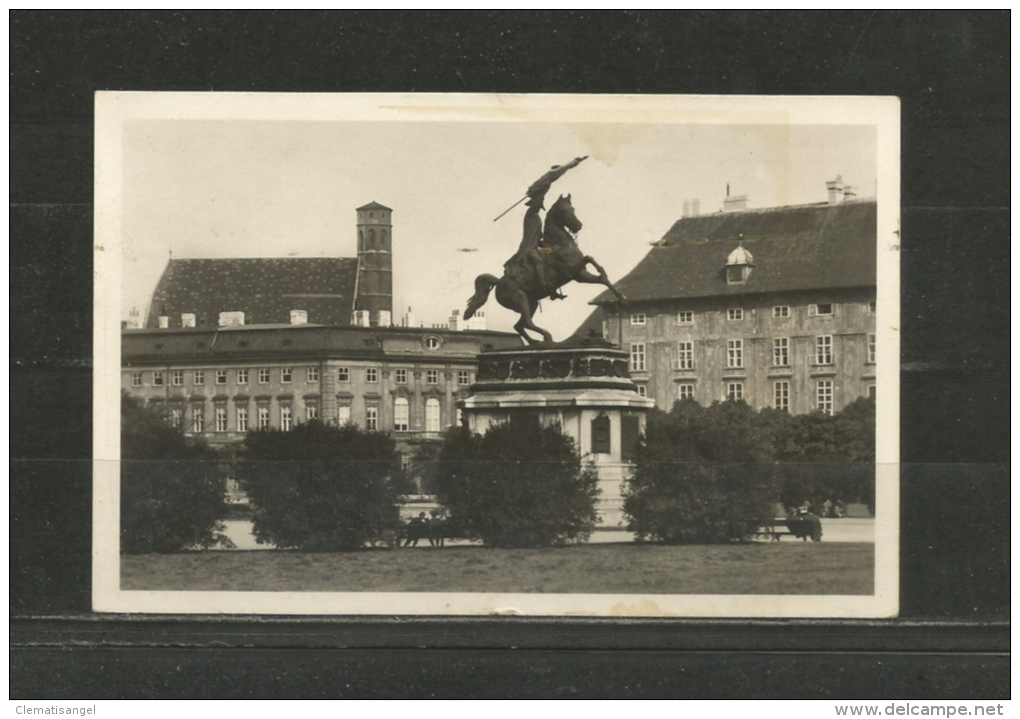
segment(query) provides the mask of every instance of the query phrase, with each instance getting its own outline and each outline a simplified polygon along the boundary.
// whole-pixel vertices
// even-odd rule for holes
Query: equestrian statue
[[[577,243],[577,234],[583,226],[575,214],[570,195],[561,195],[547,211],[543,222],[541,215],[546,195],[554,181],[587,158],[579,157],[564,165],[555,165],[527,189],[525,197],[527,210],[523,222],[523,235],[518,251],[505,263],[503,277],[487,274],[479,275],[475,281],[475,293],[468,302],[464,315],[465,320],[470,319],[487,300],[491,290],[495,288],[497,301],[503,306],[518,313],[520,318],[513,328],[529,343],[537,342],[525,330],[539,333],[545,343],[554,341],[548,331],[534,324],[533,317],[542,299],[565,299],[559,288],[572,281],[604,285],[622,301],[624,297],[609,280],[604,268],[592,257],[583,253]],[[594,274],[587,269],[590,264],[599,274]]]

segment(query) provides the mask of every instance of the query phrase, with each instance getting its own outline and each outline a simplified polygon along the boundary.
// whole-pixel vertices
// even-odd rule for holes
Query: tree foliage
[[[634,471],[625,485],[625,511],[632,529],[641,537],[670,542],[719,542],[746,539],[773,519],[775,501],[796,507],[808,502],[819,508],[825,500],[866,502],[874,509],[875,400],[860,398],[833,416],[820,413],[795,416],[767,408],[756,414],[745,402],[725,402],[703,407],[690,400],[677,402],[669,413],[654,411],[649,417],[646,434],[637,452]]]
[[[624,487],[624,512],[628,519],[628,527],[642,539],[651,539],[673,543],[714,543],[748,539],[763,525],[771,522],[774,512],[775,490],[770,460],[771,448],[770,424],[743,402],[716,403],[708,408],[689,400],[676,403],[670,413],[653,412],[649,418],[644,438],[637,448],[634,468]]]
[[[178,429],[167,424],[163,416],[145,407],[137,400],[124,393],[122,397],[121,468],[121,549],[126,553],[174,552],[193,547],[231,546],[230,540],[223,535],[223,519],[226,515],[226,467],[221,456],[202,441],[189,439]]]
[[[273,429],[249,431],[236,469],[253,509],[253,532],[258,542],[311,551],[345,551],[357,549],[399,528],[401,498],[407,489],[393,438],[381,433],[365,431],[352,424],[339,427],[312,420],[286,432]]]
[[[429,440],[417,445],[411,456],[407,472],[411,483],[420,494],[435,495],[436,472],[442,448],[442,442],[434,440]]]
[[[437,498],[447,511],[450,523],[463,529],[469,537],[481,540],[490,547],[542,547],[587,540],[597,521],[596,502],[598,495],[597,475],[593,467],[583,465],[573,440],[560,426],[521,422],[493,426],[482,436],[470,433],[466,428],[452,428],[445,436],[435,475]]]
[[[780,501],[787,507],[809,503],[817,508],[827,500],[866,503],[874,512],[875,412],[875,399],[859,398],[835,415],[816,413],[785,418],[775,428],[777,472],[781,492]]]

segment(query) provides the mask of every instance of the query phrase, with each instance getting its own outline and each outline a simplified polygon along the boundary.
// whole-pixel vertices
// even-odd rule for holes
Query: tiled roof
[[[806,205],[703,215],[679,220],[632,271],[618,282],[617,286],[629,300],[639,301],[781,292],[803,290],[874,286],[876,282],[876,203],[872,200],[854,200],[838,205]],[[753,256],[754,265],[747,282],[740,284],[728,284],[725,272],[727,258],[741,242]],[[607,290],[594,299],[593,304],[610,304],[616,300]]]
[[[194,313],[204,326],[216,326],[220,312],[243,311],[246,323],[289,323],[291,310],[306,310],[310,323],[343,326],[349,325],[354,307],[358,261],[354,258],[282,258],[278,259],[174,259],[170,260],[153,294],[146,326],[157,327],[159,314],[169,315],[171,327],[181,327],[181,313]]]

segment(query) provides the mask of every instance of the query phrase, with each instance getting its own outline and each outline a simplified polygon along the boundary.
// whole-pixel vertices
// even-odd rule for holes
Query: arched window
[[[409,430],[409,405],[407,397],[397,397],[394,401],[394,430],[398,432],[405,432]]]
[[[425,410],[425,414],[426,432],[441,432],[440,403],[437,398],[429,398],[426,403]]]
[[[388,232],[385,228],[380,231],[381,237],[381,250],[388,250]]]
[[[364,231],[359,229],[358,234],[358,246],[360,252],[366,250],[365,243]]]
[[[376,238],[374,229],[368,229],[368,245],[367,249],[372,249],[372,250],[376,249]]]

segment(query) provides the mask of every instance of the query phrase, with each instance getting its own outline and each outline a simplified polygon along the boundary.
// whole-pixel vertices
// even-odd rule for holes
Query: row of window
[[[815,409],[830,415],[834,413],[834,381],[830,379],[821,379],[815,382]],[[790,382],[786,380],[779,380],[772,383],[772,407],[778,410],[789,412],[791,395]],[[734,401],[745,400],[744,383],[740,381],[728,381],[726,385],[726,399]],[[678,385],[678,400],[695,399],[695,384],[691,382],[685,382]],[[868,388],[868,396],[875,398],[875,386],[871,384]]]
[[[263,430],[271,428],[269,405],[259,405],[253,418],[249,412],[249,407],[235,406],[235,418],[234,431],[247,432],[250,428]],[[197,404],[191,407],[188,425],[184,424],[185,416],[182,408],[176,407],[170,408],[169,419],[172,424],[188,432],[202,433],[207,431],[205,406]],[[441,406],[438,398],[428,398],[425,404],[425,432],[441,432]],[[394,431],[407,432],[410,428],[410,410],[407,398],[398,397],[394,399]],[[225,404],[214,407],[212,430],[218,433],[228,432],[228,408]],[[293,430],[295,419],[293,406],[281,405],[279,426],[282,431]],[[368,404],[365,411],[366,429],[376,432],[379,428],[378,404]],[[351,404],[342,402],[338,407],[336,421],[340,426],[351,422]],[[305,404],[305,421],[320,420],[319,404],[312,402]]]
[[[210,430],[218,432],[228,432],[228,406],[215,406],[213,413],[213,425],[207,429],[205,406],[196,404],[191,409],[188,425],[181,424],[184,419],[182,409],[171,407],[169,415],[170,422],[176,426],[180,426],[185,432],[202,433]],[[236,407],[234,431],[246,432],[250,429],[267,429],[271,428],[270,415],[270,406],[260,404],[256,409],[254,416],[251,416],[247,407]],[[287,432],[293,429],[295,419],[293,408],[288,405],[280,407],[280,428]],[[319,419],[319,409],[317,404],[307,404],[305,408],[305,419],[309,421]]]
[[[832,365],[835,360],[832,335],[820,335],[815,338],[814,362],[818,365]],[[677,343],[677,358],[674,369],[679,370],[695,370],[694,353],[694,343],[690,341],[682,341]],[[726,368],[744,368],[744,339],[732,339],[727,341]],[[785,338],[773,338],[772,355],[773,366],[790,367],[790,340]],[[646,371],[646,343],[631,343],[630,348],[630,371]],[[875,363],[877,347],[876,334],[867,334],[867,363]]]
[[[183,386],[185,382],[185,370],[170,370],[169,375],[170,386]],[[305,382],[310,383],[318,383],[320,376],[320,367],[307,367],[305,371]],[[250,369],[236,369],[235,374],[235,383],[239,385],[249,385]],[[213,380],[216,385],[228,385],[228,369],[218,369],[213,372]],[[192,386],[205,386],[207,372],[203,370],[191,371]],[[271,372],[270,368],[259,368],[256,375],[258,384],[270,384]],[[437,369],[425,370],[425,384],[438,385],[440,373]],[[165,386],[166,374],[163,370],[152,371],[152,386]],[[462,386],[470,386],[470,370],[457,370],[457,385]],[[379,368],[365,368],[366,383],[379,383]],[[395,384],[408,384],[408,369],[395,369],[394,374]],[[286,367],[280,369],[281,382],[285,384],[293,382],[294,376],[293,368]],[[337,381],[345,383],[351,381],[351,368],[343,367],[337,370]],[[144,386],[145,372],[132,372],[132,387]]]
[[[837,314],[838,305],[833,303],[818,303],[808,305],[808,317],[831,317]],[[791,305],[778,305],[772,307],[771,316],[777,320],[792,317]],[[677,313],[677,324],[694,324],[695,312],[688,310],[682,310]],[[745,318],[744,308],[727,308],[726,315],[728,321],[741,321]],[[647,324],[649,316],[645,313],[632,313],[630,317],[630,324],[634,326],[642,326]],[[875,314],[877,306],[875,301],[869,301],[868,306],[869,314]]]
[[[393,404],[393,430],[397,432],[405,432],[410,431],[410,407],[408,399],[404,397],[396,397]],[[439,433],[442,428],[440,400],[436,398],[428,398],[425,403],[425,431],[431,433]],[[379,417],[378,404],[368,404],[365,409],[366,430],[375,431],[379,430]],[[351,405],[347,403],[338,404],[337,420],[338,424],[343,425],[351,422]],[[457,411],[459,422],[460,410]]]

